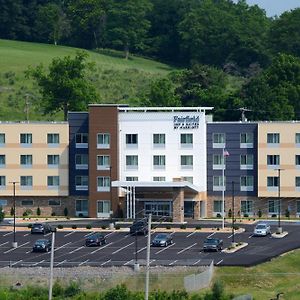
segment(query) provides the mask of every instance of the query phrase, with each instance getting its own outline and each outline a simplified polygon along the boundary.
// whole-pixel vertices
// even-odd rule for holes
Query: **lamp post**
[[[234,196],[234,181],[232,181],[232,246],[235,246],[235,242],[234,229],[234,199],[235,201]]]
[[[278,173],[278,204],[279,202],[278,209],[278,224],[277,233],[280,234],[281,234],[283,230],[282,231],[281,222],[281,198],[280,191],[281,179],[280,181],[281,177],[281,171],[284,170],[279,168],[277,169]]]
[[[110,229],[114,229],[114,225],[112,219],[112,213],[113,215],[112,206],[112,168],[111,164],[109,168],[110,180],[110,206],[111,204],[110,211],[110,222],[109,227]]]
[[[18,243],[16,241],[16,207],[15,194],[15,190],[16,192],[15,186],[17,182],[15,181],[11,182],[13,185],[13,206],[14,216],[14,220],[13,225],[14,223],[13,230],[13,237],[12,248],[16,248],[18,247]]]

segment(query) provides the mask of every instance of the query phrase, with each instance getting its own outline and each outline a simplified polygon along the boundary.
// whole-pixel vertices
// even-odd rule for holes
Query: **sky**
[[[268,17],[272,17],[276,15],[279,16],[285,11],[287,11],[296,8],[300,8],[300,0],[246,0],[249,6],[250,5],[254,5],[256,4],[263,9],[265,9],[266,13]],[[235,3],[239,0],[234,0]]]

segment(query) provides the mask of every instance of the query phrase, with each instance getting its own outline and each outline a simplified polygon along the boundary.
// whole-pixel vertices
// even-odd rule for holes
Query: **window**
[[[278,155],[267,155],[267,166],[270,167],[274,168],[275,167],[277,168],[280,164],[280,156]]]
[[[165,169],[165,163],[166,165],[165,159],[165,155],[154,155],[153,158],[153,165],[154,169]]]
[[[214,200],[213,205],[213,211],[214,213],[218,213],[222,214],[222,200]]]
[[[153,181],[163,181],[161,182],[166,181],[166,177],[160,176],[155,176],[154,178],[153,176]]]
[[[296,206],[297,214],[300,215],[300,201],[296,201]]]
[[[98,155],[97,158],[97,170],[109,170],[110,168],[110,156],[108,155]]]
[[[101,176],[97,177],[97,191],[100,192],[106,192],[110,191],[110,177],[108,176]]]
[[[253,133],[241,133],[240,138],[240,148],[253,148]]]
[[[127,155],[126,158],[126,168],[129,169],[138,169],[138,156],[136,155]]]
[[[110,147],[110,134],[108,133],[99,133],[97,136],[97,148],[100,149],[109,149]]]
[[[1,199],[0,200],[0,207],[2,207],[7,206],[7,202],[9,201]]]
[[[110,214],[110,201],[108,200],[101,200],[103,201],[98,201],[97,204],[97,212],[100,214]]]
[[[225,146],[225,134],[223,133],[213,133],[213,148],[224,148]]]
[[[78,216],[82,215],[83,216],[88,216],[88,200],[82,199],[78,200],[76,200],[75,209],[76,207],[76,215]]]
[[[213,169],[216,170],[220,170],[224,168],[224,156],[221,154],[214,154],[213,157]]]
[[[49,167],[54,166],[55,166],[55,167],[59,165],[59,155],[47,155],[47,162]]]
[[[128,176],[130,177],[126,177],[126,181],[138,181],[138,177],[136,176]]]
[[[280,202],[279,200],[269,200],[268,202],[268,206],[269,214],[277,214],[279,212]]]
[[[4,145],[5,143],[5,133],[0,133],[0,145]]]
[[[180,138],[181,140],[181,147],[186,148],[191,148],[193,145],[193,134],[181,134]]]
[[[296,133],[295,136],[295,142],[296,144],[300,144],[300,133]],[[0,138],[0,142],[1,144],[1,140]]]
[[[300,155],[295,155],[295,164],[297,168],[300,168]]]
[[[280,137],[279,133],[268,133],[267,136],[267,142],[269,145],[272,144],[274,145],[275,143],[275,145],[280,143]]]
[[[33,177],[31,176],[20,176],[20,185],[21,189],[32,188],[33,182]]]
[[[55,199],[49,199],[48,201],[48,205],[51,206],[61,206],[61,200]]]
[[[253,213],[253,201],[251,200],[241,200],[241,212],[244,217],[245,214],[252,215]]]
[[[50,144],[59,144],[59,134],[57,133],[48,133],[47,136],[47,143]]]
[[[86,169],[84,170],[88,169],[88,154],[78,154],[76,155],[75,156],[75,162],[76,166],[75,166],[77,170],[81,170]]]
[[[138,144],[138,134],[126,134],[126,143],[127,147],[136,147]]]
[[[182,155],[181,158],[181,169],[193,169],[193,156],[191,155]]]
[[[300,177],[298,176],[296,176],[295,179],[295,183],[296,191],[300,191]]]
[[[75,187],[77,191],[84,191],[88,190],[88,176],[76,176],[75,179],[75,186],[77,187]]]
[[[33,206],[33,200],[22,200],[21,202],[21,206]]]
[[[156,149],[156,147],[158,148],[160,147],[161,148],[165,147],[166,140],[165,138],[165,134],[153,134],[153,144]]]
[[[32,143],[32,134],[30,133],[24,133],[20,134],[20,143],[24,145],[31,145]]]
[[[147,215],[151,213],[154,216],[171,216],[172,214],[171,207],[172,209],[172,205],[169,201],[165,201],[163,202],[145,202],[144,207],[144,215]]]
[[[274,190],[274,187],[276,191],[278,187],[278,177],[267,177],[267,186],[270,191]]]
[[[88,148],[88,134],[86,133],[77,133],[75,138],[76,140],[76,148]]]
[[[2,188],[2,189],[6,187],[6,177],[4,176],[0,176],[0,188]]]
[[[213,176],[213,191],[222,191],[224,187],[223,186],[223,176]],[[226,182],[226,178],[224,178],[224,182]],[[226,191],[226,186],[225,189]]]
[[[20,155],[20,165],[23,167],[32,167],[32,155]]]
[[[251,154],[247,154],[245,155],[241,155],[240,158],[240,169],[243,170],[252,170],[253,168],[253,155]]]
[[[253,191],[254,187],[253,180],[253,176],[241,176],[240,181],[240,185],[241,191]]]
[[[56,187],[59,187],[59,176],[47,176],[47,184],[48,188],[54,187],[58,188]]]
[[[183,177],[183,180],[188,182],[192,184],[193,184],[193,177],[191,176],[187,176]]]
[[[4,167],[6,163],[6,160],[5,155],[0,155],[0,167]]]

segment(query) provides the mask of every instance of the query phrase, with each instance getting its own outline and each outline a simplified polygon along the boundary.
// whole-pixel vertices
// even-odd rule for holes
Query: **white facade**
[[[205,109],[197,108],[187,111],[183,108],[172,111],[158,111],[138,108],[140,109],[119,111],[119,164],[120,168],[119,172],[121,181],[128,181],[130,177],[142,182],[154,182],[154,177],[170,182],[179,177],[188,178],[197,188],[199,192],[206,192],[206,132]],[[126,156],[138,156],[138,166],[128,166]],[[165,144],[154,144],[154,134],[164,135]],[[154,164],[154,159],[163,161],[161,167]],[[187,165],[181,164],[187,160]]]

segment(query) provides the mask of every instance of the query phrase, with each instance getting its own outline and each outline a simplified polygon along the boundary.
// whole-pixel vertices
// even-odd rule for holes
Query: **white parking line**
[[[83,248],[84,248],[86,247],[82,246],[78,248],[76,248],[76,249],[69,252],[69,254],[71,254],[80,250]]]
[[[252,233],[249,237],[249,239],[253,237],[253,235]]]
[[[206,237],[208,238],[214,235],[215,234],[217,233],[215,232],[213,232],[213,233]]]
[[[198,264],[201,260],[200,258],[199,260],[198,260],[194,263],[192,264],[194,265]]]
[[[232,237],[234,235],[232,234],[227,237],[228,239]]]
[[[107,237],[115,233],[116,232],[111,232],[107,234],[104,236]]]
[[[32,252],[32,250],[30,250],[25,253],[28,254]]]
[[[3,237],[8,235],[13,234],[13,232],[9,232],[5,234],[4,233]]]
[[[23,246],[29,244],[29,241],[27,242],[23,244],[22,244],[16,248],[12,248],[2,253],[4,253],[5,254],[15,250],[22,247]]]
[[[147,250],[147,246],[145,247],[144,247],[138,250],[137,253],[139,253],[145,250],[146,248]],[[135,250],[133,253],[134,254],[136,254]]]
[[[44,235],[44,237],[50,236],[51,235],[51,231],[50,233]]]
[[[79,264],[78,266],[80,266],[88,262],[90,260],[88,259],[84,261]]]
[[[8,243],[8,242],[8,241],[1,244],[0,243],[0,247]]]
[[[114,254],[115,254],[130,246],[135,243],[133,242],[129,244],[111,253]]]
[[[25,238],[27,236],[31,234],[29,233],[25,234],[24,235]]]
[[[198,244],[196,243],[193,244],[183,249],[176,253],[179,254],[188,250],[194,246]]]
[[[175,260],[168,265],[170,266],[176,263],[178,260]]]
[[[86,237],[96,232],[93,231],[91,232],[90,232],[87,234],[83,236]]]
[[[186,238],[190,237],[191,236],[197,232],[195,231],[191,233],[186,236]]]
[[[223,259],[221,260],[220,261],[215,264],[218,265],[222,262],[223,262]]]
[[[73,242],[69,242],[55,249],[54,251],[56,251],[72,243]]]
[[[71,231],[73,232],[70,232],[64,235],[64,237],[66,237],[70,235],[75,233],[75,231]]]
[[[66,262],[68,260],[64,260],[60,262],[55,265],[58,266]]]
[[[101,266],[102,266],[110,262],[112,260],[110,259],[101,264]]]
[[[93,254],[113,244],[111,243],[109,243],[104,246],[100,247],[96,250],[93,251],[89,254]]]
[[[154,259],[150,261],[149,264],[149,265],[155,261],[157,260],[155,259]]]
[[[46,260],[41,260],[43,261],[37,262],[31,266],[37,266],[37,265],[42,263]]]
[[[131,260],[126,262],[127,263],[122,264],[125,266],[129,264],[134,260],[132,258]]]
[[[156,254],[158,254],[162,252],[175,245],[175,243],[172,243],[172,244],[162,249],[155,253]]]
[[[170,235],[174,235],[175,233],[175,231],[174,230],[171,234],[170,232]]]
[[[12,266],[13,266],[23,261],[24,260],[20,260],[11,264],[9,265]]]

